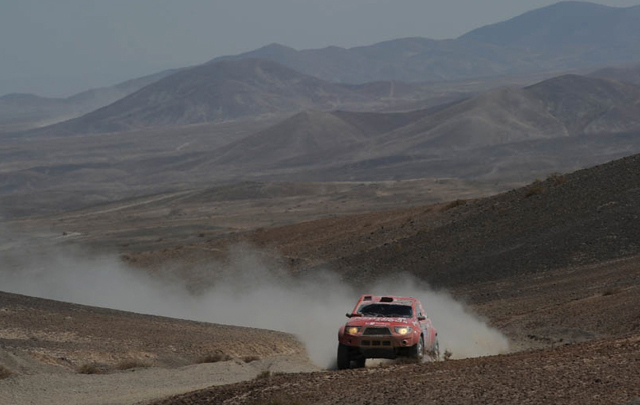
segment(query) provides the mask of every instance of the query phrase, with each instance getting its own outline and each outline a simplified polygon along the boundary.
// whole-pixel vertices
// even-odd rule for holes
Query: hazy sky
[[[472,29],[513,17],[529,10],[556,3],[551,0],[292,0],[0,0],[0,95],[12,92],[26,92],[50,96],[67,96],[90,88],[115,84],[122,81],[167,69],[201,63],[217,56],[247,51],[275,42],[301,49],[334,45],[346,47],[370,44],[399,37],[418,36],[438,39],[456,37]],[[595,2],[612,6],[629,6],[639,4],[640,0],[602,0]]]

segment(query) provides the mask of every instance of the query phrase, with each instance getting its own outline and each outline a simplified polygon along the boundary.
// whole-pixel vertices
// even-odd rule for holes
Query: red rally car
[[[410,297],[382,296],[362,295],[352,312],[345,315],[350,319],[339,329],[339,344],[337,356],[338,369],[346,369],[352,366],[363,367],[367,358],[379,358],[394,359],[398,357],[408,357],[421,360],[426,352],[436,361],[439,357],[439,348],[437,333],[419,300]]]

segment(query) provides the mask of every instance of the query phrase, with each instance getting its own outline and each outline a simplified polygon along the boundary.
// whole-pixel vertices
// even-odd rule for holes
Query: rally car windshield
[[[363,316],[378,317],[396,317],[411,318],[413,313],[411,306],[404,305],[390,304],[385,304],[374,303],[370,304],[364,304],[358,309],[358,313],[365,315]]]

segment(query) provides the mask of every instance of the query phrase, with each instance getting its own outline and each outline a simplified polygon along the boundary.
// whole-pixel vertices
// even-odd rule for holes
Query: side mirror
[[[418,318],[416,318],[420,321],[423,321],[427,319],[426,316],[418,316]]]
[[[363,315],[359,313],[346,313],[346,317],[350,318],[353,317],[359,317]]]

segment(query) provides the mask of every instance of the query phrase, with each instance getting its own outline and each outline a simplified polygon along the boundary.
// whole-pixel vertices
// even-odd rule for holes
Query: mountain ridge
[[[307,108],[336,108],[346,102],[366,101],[365,97],[347,89],[295,71],[278,63],[262,59],[242,59],[206,64],[183,70],[163,78],[114,103],[78,118],[49,127],[44,130],[56,133],[90,133],[115,132],[147,127],[184,125],[250,116],[288,113]]]
[[[640,33],[634,28],[640,25],[640,6],[614,7],[592,3],[571,1],[559,3],[527,12],[507,20],[475,29],[454,39],[436,40],[418,37],[394,39],[370,45],[348,48],[332,47],[298,50],[279,44],[271,44],[246,53],[215,58],[210,61],[259,57],[274,60],[301,72],[333,82],[358,84],[381,80],[396,80],[410,82],[458,80],[475,77],[487,77],[566,69],[627,63],[640,60]]]

